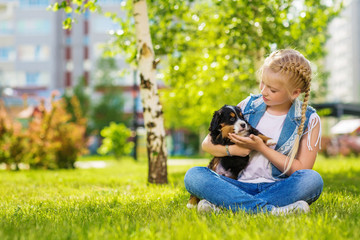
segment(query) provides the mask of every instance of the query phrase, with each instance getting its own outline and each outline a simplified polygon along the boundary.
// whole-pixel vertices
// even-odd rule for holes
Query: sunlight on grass
[[[183,178],[186,170],[195,165],[206,165],[207,161],[192,162],[188,165],[169,165],[169,184],[160,186],[147,184],[147,166],[145,162],[136,163],[127,158],[117,162],[106,158],[111,164],[102,169],[87,169],[44,171],[38,170],[15,172],[1,171],[0,200],[0,239],[226,239],[230,238],[243,239],[360,239],[360,233],[358,229],[360,215],[359,185],[360,168],[358,159],[328,159],[320,158],[314,167],[323,176],[325,184],[322,196],[311,207],[312,212],[307,215],[277,217],[265,214],[252,215],[241,212],[234,214],[230,212],[224,212],[217,215],[211,214],[199,214],[194,210],[188,210],[185,206],[189,196],[184,187]]]

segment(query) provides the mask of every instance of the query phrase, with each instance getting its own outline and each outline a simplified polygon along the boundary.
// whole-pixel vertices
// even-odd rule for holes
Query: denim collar
[[[302,102],[297,98],[296,98],[287,114],[287,118],[299,125],[301,120],[301,110]],[[264,114],[266,110],[266,104],[265,104],[261,94],[255,95],[250,93],[251,97],[257,98],[255,100],[251,102],[250,107],[247,112],[243,113],[246,114],[256,112]]]

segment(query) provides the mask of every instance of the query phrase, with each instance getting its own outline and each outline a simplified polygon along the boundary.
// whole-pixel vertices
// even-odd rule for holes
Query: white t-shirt
[[[250,156],[249,165],[242,171],[240,173],[238,177],[238,181],[251,183],[270,182],[274,182],[275,180],[272,176],[272,168],[270,163],[268,159],[264,157],[261,153],[255,151],[251,151]],[[272,138],[274,141],[278,142],[279,137],[285,121],[286,115],[277,116],[270,114],[266,111],[255,128],[263,134],[268,137]],[[320,124],[320,118],[317,113],[312,113],[310,116],[308,125],[307,130],[303,135],[307,134],[307,145],[310,152],[313,149],[310,143],[310,139],[312,131],[318,123]],[[250,98],[247,98],[238,105],[243,112],[247,103]],[[315,146],[317,146],[317,144],[321,145],[321,125],[320,125],[320,129]],[[275,145],[270,147],[275,149]]]
[[[274,182],[272,175],[272,171],[270,163],[267,158],[266,158],[260,153],[253,150],[250,154],[250,160],[249,164],[239,175],[238,181],[255,183],[266,182]],[[278,116],[270,114],[266,111],[260,120],[256,128],[259,131],[266,136],[272,138],[276,142],[278,141],[281,131],[283,127],[285,118],[287,114]],[[270,147],[274,150],[275,145]]]

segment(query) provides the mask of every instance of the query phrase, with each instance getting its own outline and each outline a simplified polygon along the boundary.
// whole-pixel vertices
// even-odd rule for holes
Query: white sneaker
[[[276,207],[271,210],[271,214],[276,215],[286,215],[295,213],[308,213],[310,210],[309,204],[305,201],[301,200],[294,203],[287,205],[283,207]]]
[[[215,205],[204,199],[203,200],[199,200],[201,201],[199,202],[197,207],[197,211],[203,213],[213,212],[216,213],[220,212],[220,208]]]

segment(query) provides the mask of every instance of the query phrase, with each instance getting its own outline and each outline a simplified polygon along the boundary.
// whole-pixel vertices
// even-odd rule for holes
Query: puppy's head
[[[240,108],[236,106],[224,105],[223,107],[214,113],[209,129],[212,142],[216,144],[225,144],[229,141],[227,137],[228,133],[235,133],[241,135],[244,131],[244,133],[249,129],[249,125],[245,120],[241,112]]]

